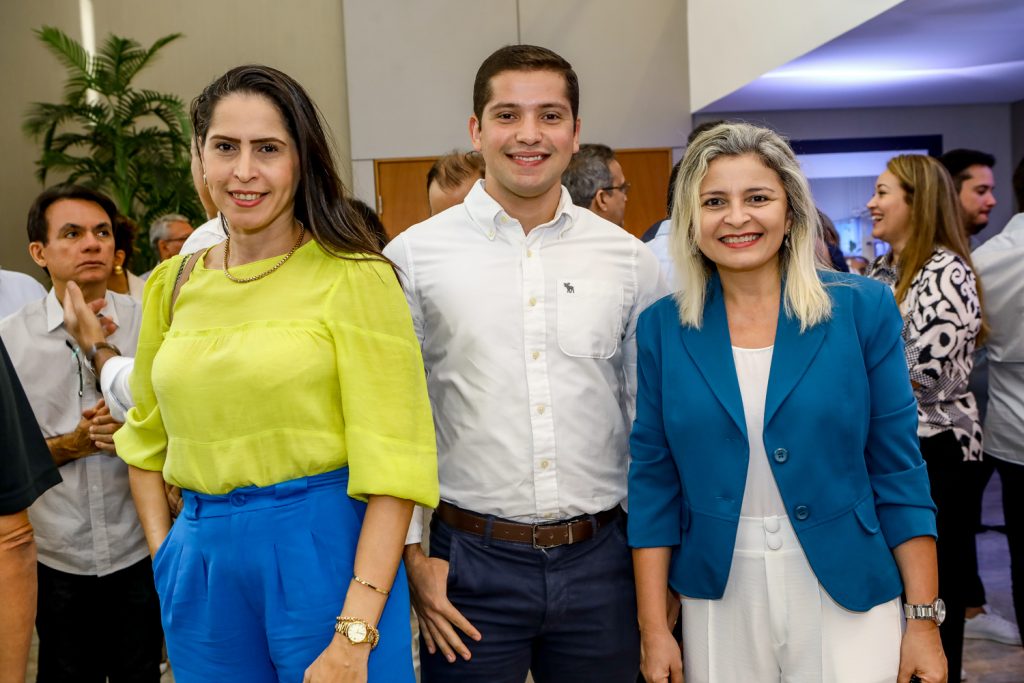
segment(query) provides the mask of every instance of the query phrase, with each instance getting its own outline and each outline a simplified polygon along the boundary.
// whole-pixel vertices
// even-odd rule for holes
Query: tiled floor
[[[987,641],[967,640],[965,644],[964,663],[969,683],[1024,683],[1024,648],[1008,646]],[[995,611],[1009,618],[1013,613],[1010,588],[1008,551],[1004,534],[993,531],[989,531],[978,536],[978,551],[982,577],[990,605]],[[1001,492],[998,477],[994,476],[985,494],[983,521],[989,525],[1002,525]],[[28,682],[35,680],[35,642],[30,659]],[[162,677],[161,683],[174,683],[173,673],[169,672]]]

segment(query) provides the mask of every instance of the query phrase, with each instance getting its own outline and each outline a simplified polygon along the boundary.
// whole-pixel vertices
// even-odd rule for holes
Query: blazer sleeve
[[[663,416],[663,398],[661,382],[663,361],[661,339],[661,324],[667,324],[666,317],[658,315],[662,306],[654,306],[641,316],[637,328],[637,386],[636,415],[630,438],[631,459],[628,484],[629,513],[628,518],[628,539],[631,547],[665,547],[681,545],[681,515],[683,507],[683,492],[678,470],[666,437]],[[679,324],[677,319],[673,317],[672,322]]]
[[[901,316],[890,289],[879,285],[873,298],[874,310],[866,312],[861,320],[870,321],[868,333],[863,337],[864,360],[868,377],[870,406],[865,458],[881,529],[890,549],[916,536],[936,536],[935,507],[930,494],[930,486],[917,435],[917,407],[905,359]]]

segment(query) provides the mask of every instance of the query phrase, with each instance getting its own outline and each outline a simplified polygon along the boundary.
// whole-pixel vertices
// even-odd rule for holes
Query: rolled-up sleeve
[[[341,278],[329,297],[326,319],[335,343],[349,468],[349,495],[361,500],[371,495],[386,495],[413,501],[434,508],[438,501],[437,455],[434,430],[422,358],[405,297],[393,270],[388,263],[367,260],[354,263],[349,278]]]
[[[908,539],[919,536],[936,536],[935,507],[930,494],[930,486],[917,435],[917,407],[909,377],[901,334],[903,322],[893,296],[887,288],[878,287],[875,313],[864,318],[875,321],[875,327],[864,338],[864,356],[868,377],[871,404],[865,458],[882,532],[890,548],[896,547]]]
[[[679,546],[681,539],[681,526],[682,488],[678,471],[666,438],[662,406],[660,328],[656,309],[642,314],[637,327],[637,382],[636,415],[630,438],[631,459],[628,492],[629,499],[628,538],[631,548]]]

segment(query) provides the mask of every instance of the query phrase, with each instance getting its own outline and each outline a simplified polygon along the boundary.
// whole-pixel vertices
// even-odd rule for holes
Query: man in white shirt
[[[985,457],[993,462],[1002,482],[1004,514],[1011,561],[1011,579],[1018,637],[1022,636],[1020,629],[1024,624],[1024,213],[1017,213],[1001,233],[985,242],[972,255],[976,273],[981,282],[985,298],[985,314],[991,329],[986,344],[988,351],[988,406],[984,420]],[[1019,209],[1024,210],[1024,160],[1014,173],[1014,185]]]
[[[31,256],[49,273],[54,287],[47,295],[0,322],[0,333],[63,481],[45,493],[28,509],[38,548],[39,597],[36,624],[39,637],[39,681],[159,680],[162,633],[148,550],[129,489],[127,466],[113,454],[112,434],[117,427],[102,401],[90,364],[95,348],[82,349],[71,342],[63,326],[63,311],[59,303],[69,282],[76,282],[88,299],[106,300],[102,313],[118,327],[108,341],[129,353],[134,352],[141,319],[141,305],[128,297],[106,291],[114,254],[113,222],[118,212],[108,197],[79,186],[57,186],[42,193],[30,208],[28,226]]]
[[[602,144],[582,144],[562,176],[562,182],[569,192],[576,205],[587,208],[599,216],[623,228],[630,183],[626,181],[622,167],[611,148]]]
[[[46,295],[46,290],[40,283],[30,276],[22,273],[0,269],[0,320],[19,310],[26,304],[32,301],[40,299]]]
[[[438,439],[441,504],[433,517],[429,559],[424,556],[415,519],[404,554],[425,647],[421,648],[423,682],[522,682],[530,669],[538,681],[634,682],[639,667],[639,643],[631,562],[620,505],[626,494],[627,449],[635,398],[635,322],[641,311],[666,292],[653,254],[627,232],[574,204],[559,180],[579,142],[578,83],[570,65],[555,53],[535,46],[504,47],[485,60],[476,77],[470,132],[474,147],[485,157],[487,174],[461,203],[400,234],[384,249],[402,273],[416,331],[421,341]]]

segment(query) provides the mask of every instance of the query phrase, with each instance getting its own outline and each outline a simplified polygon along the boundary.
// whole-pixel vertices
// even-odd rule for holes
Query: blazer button
[[[774,459],[777,463],[782,464],[788,461],[789,455],[787,449],[783,448],[777,448],[773,454]]]
[[[794,513],[797,520],[803,521],[809,518],[810,514],[809,506],[804,505],[799,505],[794,508]]]

